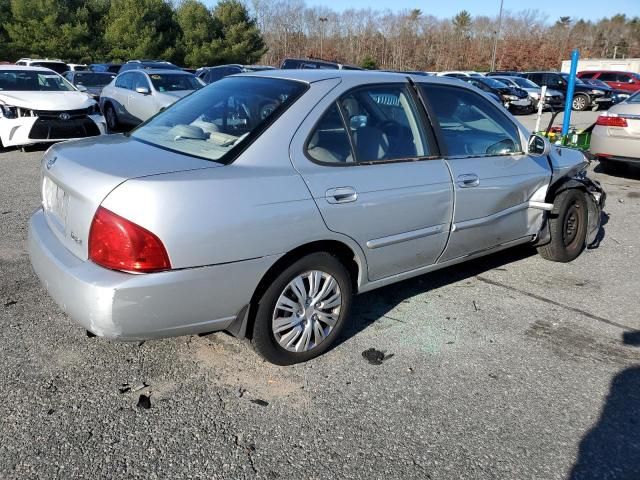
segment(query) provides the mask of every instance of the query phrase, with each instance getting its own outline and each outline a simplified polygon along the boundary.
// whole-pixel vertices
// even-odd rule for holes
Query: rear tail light
[[[600,115],[597,120],[596,125],[602,126],[619,127],[627,127],[628,125],[626,119],[622,117],[610,116],[604,115]]]
[[[171,269],[170,261],[165,248],[160,239],[151,232],[128,220],[102,207],[99,207],[92,221],[89,234],[89,259],[95,263],[106,268],[122,271],[148,273]]]

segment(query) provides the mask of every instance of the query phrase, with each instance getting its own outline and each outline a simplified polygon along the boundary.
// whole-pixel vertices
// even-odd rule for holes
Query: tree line
[[[493,46],[498,28],[498,16],[474,16],[463,10],[452,18],[437,18],[419,9],[396,12],[367,9],[348,9],[339,13],[323,7],[307,7],[304,0],[249,0],[251,13],[255,18],[269,49],[263,58],[264,63],[275,64],[286,56],[314,56],[341,62],[385,69],[438,71],[459,69],[485,71],[490,69]],[[551,19],[535,9],[503,14],[497,47],[496,69],[559,69],[562,59],[569,59],[572,48],[580,48],[581,58],[612,57],[615,51],[617,57],[640,57],[640,19],[620,14],[594,22],[570,17]]]
[[[496,69],[557,69],[573,48],[580,48],[581,57],[640,57],[640,19],[620,14],[594,22],[565,16],[552,21],[539,11],[506,12],[498,29],[498,16],[474,16],[463,10],[452,18],[437,18],[419,9],[396,12],[367,9],[347,9],[340,13],[324,7],[308,7],[304,0],[221,0],[211,9],[198,0],[0,0],[0,60],[14,61],[23,56],[58,58],[79,63],[126,60],[136,58],[157,58],[192,67],[230,63],[261,63],[277,65],[286,57],[315,57],[372,68],[433,71],[457,69],[490,70],[494,42],[497,38]]]
[[[184,0],[175,5],[170,0],[0,0],[0,60],[14,61],[21,57],[36,57],[59,58],[72,62],[91,63],[106,61],[118,62],[144,58],[169,60],[178,64],[192,67],[228,63],[253,63],[259,60],[267,49],[261,34],[245,5],[237,0],[221,0],[210,10],[199,0]]]

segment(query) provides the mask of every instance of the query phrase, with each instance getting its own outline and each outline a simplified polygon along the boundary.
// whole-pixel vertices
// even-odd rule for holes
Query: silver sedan
[[[605,195],[600,186],[585,175],[585,157],[580,151],[551,147],[543,137],[528,137],[527,130],[480,91],[457,80],[379,72],[288,70],[230,76],[186,97],[129,134],[66,143],[49,148],[43,159],[42,207],[30,218],[29,246],[32,265],[53,298],[74,319],[95,335],[114,339],[133,340],[224,330],[251,340],[258,352],[274,364],[289,364],[307,360],[328,350],[347,321],[353,295],[520,244],[534,243],[543,257],[560,262],[572,261],[597,235]]]

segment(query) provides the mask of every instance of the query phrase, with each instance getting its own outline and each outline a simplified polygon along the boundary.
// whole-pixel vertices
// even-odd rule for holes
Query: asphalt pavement
[[[222,333],[128,344],[90,338],[55,305],[32,272],[26,250],[27,220],[39,203],[39,162],[43,151],[10,150],[0,154],[0,438],[0,479],[197,479],[626,479],[640,479],[640,324],[638,301],[640,276],[640,175],[631,171],[616,177],[593,171],[608,192],[602,244],[568,264],[546,262],[529,247],[510,250],[358,296],[352,316],[339,345],[319,359],[292,367],[278,367],[265,363],[244,342]],[[379,366],[367,362],[361,353],[370,347],[385,352],[387,357]]]

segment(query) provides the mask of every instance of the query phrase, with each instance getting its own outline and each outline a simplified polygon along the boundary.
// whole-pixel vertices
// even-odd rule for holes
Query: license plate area
[[[61,232],[64,233],[67,217],[69,200],[69,196],[63,189],[47,176],[45,176],[43,180],[43,189],[42,194],[44,210],[49,218],[56,223]]]

